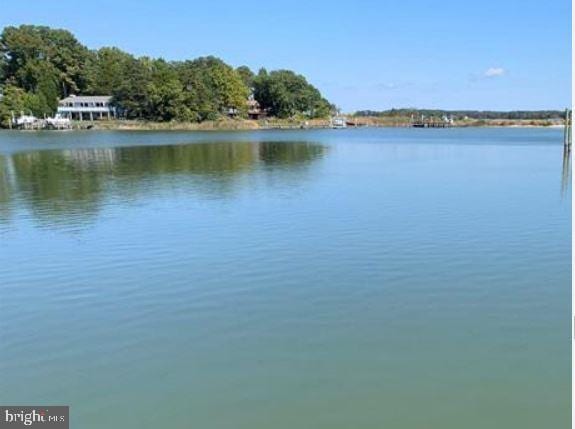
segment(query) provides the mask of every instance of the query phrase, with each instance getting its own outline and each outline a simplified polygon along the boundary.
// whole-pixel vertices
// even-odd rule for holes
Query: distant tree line
[[[288,70],[268,71],[262,68],[256,75],[246,66],[235,68],[212,56],[183,61],[172,62],[146,57],[137,57],[111,46],[92,51],[79,42],[69,31],[41,26],[23,25],[19,27],[5,27],[0,35],[0,123],[6,125],[12,113],[29,112],[37,116],[53,115],[57,108],[58,100],[72,94],[93,95],[112,95],[114,105],[129,119],[142,119],[158,121],[200,121],[217,119],[232,109],[240,117],[245,117],[248,109],[248,98],[251,94],[269,115],[281,118],[298,116],[312,118],[328,116],[333,107],[305,77]]]
[[[393,109],[382,111],[364,110],[355,112],[354,116],[361,117],[378,117],[401,118],[408,118],[412,116],[415,118],[420,118],[422,114],[426,117],[439,117],[447,116],[457,120],[461,120],[466,118],[479,120],[490,119],[529,120],[541,120],[562,118],[565,112],[554,110],[530,111],[488,111],[466,110],[450,110],[428,109],[402,108],[400,109]]]

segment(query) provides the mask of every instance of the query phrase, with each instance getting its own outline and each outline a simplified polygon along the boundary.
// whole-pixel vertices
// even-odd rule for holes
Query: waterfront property
[[[62,116],[59,114],[53,117],[45,117],[44,119],[38,118],[32,115],[26,115],[22,114],[16,118],[12,112],[12,117],[9,123],[9,129],[26,130],[36,130],[53,129],[58,130],[71,129],[72,125],[70,119]]]
[[[248,118],[253,120],[257,120],[262,118],[266,116],[259,103],[252,95],[248,100]]]
[[[256,101],[252,94],[247,100],[247,104],[248,110],[247,109],[248,119],[256,120],[264,118],[266,116],[266,112],[261,107],[257,100]],[[239,109],[233,107],[229,107],[225,112],[229,118],[236,118],[239,113]]]
[[[105,120],[115,119],[117,116],[116,108],[111,103],[112,96],[78,96],[72,95],[59,101],[59,105],[57,111],[60,116],[73,120]]]

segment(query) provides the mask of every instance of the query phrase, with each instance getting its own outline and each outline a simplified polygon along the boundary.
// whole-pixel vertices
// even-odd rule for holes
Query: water
[[[91,428],[383,428],[522,428],[567,427],[570,420],[570,282],[571,200],[568,165],[563,167],[561,129],[363,129],[232,133],[56,132],[0,133],[0,404],[71,404],[72,427]]]

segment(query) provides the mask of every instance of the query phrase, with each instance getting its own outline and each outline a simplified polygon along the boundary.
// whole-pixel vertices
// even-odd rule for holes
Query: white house
[[[99,120],[116,118],[116,108],[111,105],[112,96],[78,96],[72,95],[59,101],[57,112],[61,117],[73,120]]]

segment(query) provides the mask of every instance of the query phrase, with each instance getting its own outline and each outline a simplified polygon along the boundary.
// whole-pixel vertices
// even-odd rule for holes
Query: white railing
[[[77,107],[59,106],[57,110],[60,113],[66,113],[89,112],[96,112],[109,113],[107,112],[113,113],[115,109],[112,107]]]

